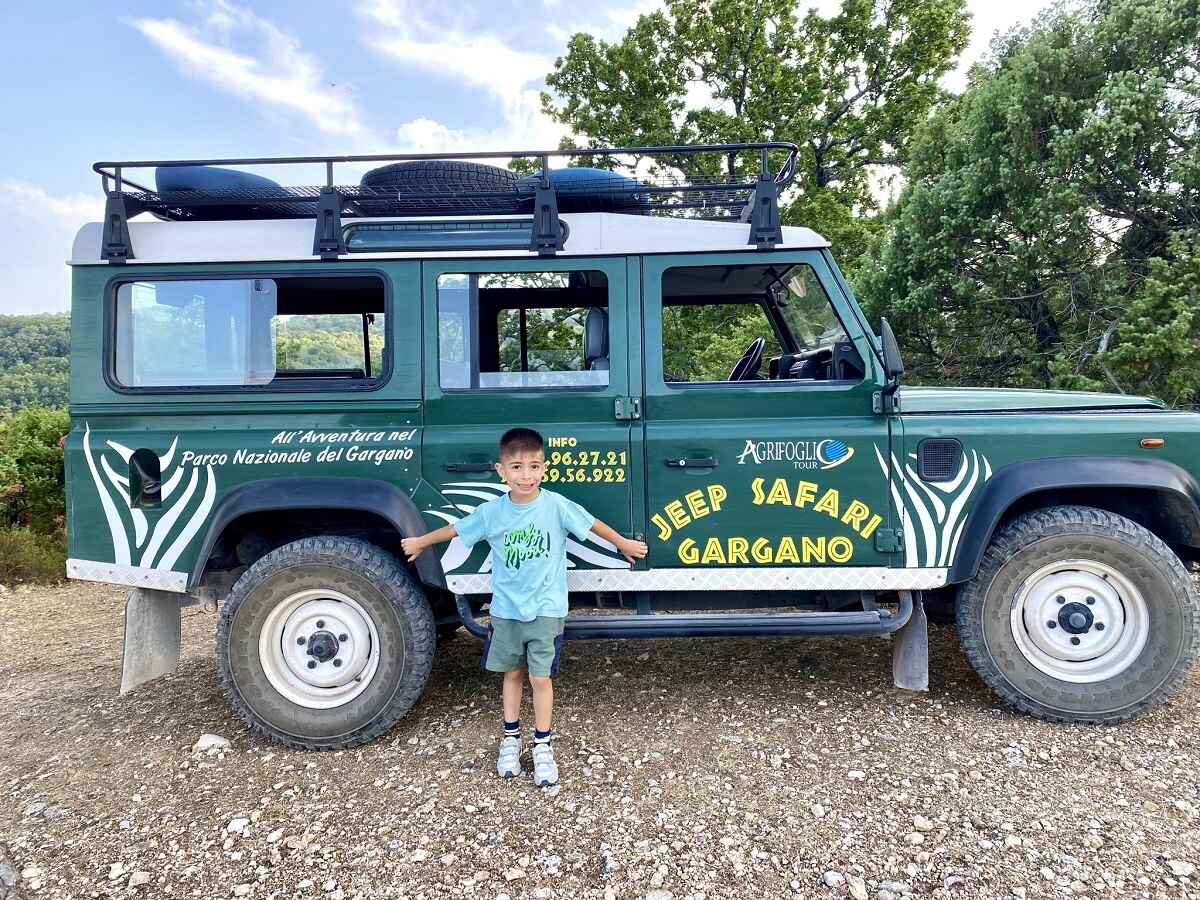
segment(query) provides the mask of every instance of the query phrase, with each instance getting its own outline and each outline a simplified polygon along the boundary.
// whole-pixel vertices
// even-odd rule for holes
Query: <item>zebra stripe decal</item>
[[[117,565],[170,571],[206,520],[215,500],[216,481],[212,465],[187,469],[179,464],[172,468],[178,443],[177,436],[164,454],[158,456],[162,483],[159,508],[133,508],[129,479],[119,473],[103,450],[94,451],[91,442],[90,424],[86,423],[83,441],[84,456],[98,493],[113,544],[113,562]],[[117,455],[126,471],[134,451],[114,441],[106,441],[107,448]],[[172,541],[168,542],[180,521],[183,525]],[[181,493],[176,493],[186,476],[187,484]]]
[[[916,474],[910,461],[916,461],[916,453],[910,453],[902,466],[894,454],[890,454],[890,465],[876,444],[875,453],[884,476],[889,479],[891,494],[901,522],[905,551],[905,567],[910,568],[948,567],[952,565],[963,530],[967,506],[977,492],[993,474],[987,457],[973,449],[968,452],[964,450],[959,470],[952,481],[927,483]]]
[[[452,525],[482,503],[505,495],[509,489],[507,485],[488,482],[450,482],[440,486],[441,493],[449,498],[462,497],[476,502],[451,502],[439,510],[431,509],[424,511]],[[566,539],[567,568],[575,568],[580,562],[607,569],[629,569],[631,564],[618,554],[615,546],[591,533],[586,543],[594,544],[608,553],[603,553],[573,539],[568,535]],[[443,571],[449,576],[466,563],[472,552],[457,536],[448,545],[441,557]],[[491,558],[490,552],[478,571],[482,574],[491,572]]]

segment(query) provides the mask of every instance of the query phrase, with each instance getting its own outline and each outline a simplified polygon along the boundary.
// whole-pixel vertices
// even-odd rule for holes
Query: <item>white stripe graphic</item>
[[[85,421],[85,433],[83,439],[84,455],[97,490],[112,538],[115,565],[130,565],[130,553],[128,540],[125,529],[118,512],[102,480],[92,455],[90,444],[90,424]]]
[[[215,499],[216,487],[214,472],[212,466],[208,464],[205,491],[200,506],[194,513],[183,530],[159,561],[157,568],[163,568],[170,569],[185,549],[206,519]]]

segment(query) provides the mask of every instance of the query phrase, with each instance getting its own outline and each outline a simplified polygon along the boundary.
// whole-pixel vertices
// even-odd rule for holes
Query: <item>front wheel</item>
[[[364,743],[385,732],[407,713],[421,693],[430,672],[436,639],[433,615],[420,585],[394,557],[363,541],[337,537],[307,538],[285,545],[261,558],[238,579],[222,609],[217,628],[218,665],[225,693],[234,711],[258,733],[296,748],[319,750],[341,749]]]
[[[1064,722],[1111,723],[1130,719],[1165,701],[1180,687],[1200,648],[1200,603],[1188,572],[1170,548],[1148,530],[1122,516],[1090,507],[1062,506],[1025,513],[1006,525],[989,545],[976,577],[963,586],[957,606],[957,626],[966,654],[983,681],[1012,706],[1041,718]]]

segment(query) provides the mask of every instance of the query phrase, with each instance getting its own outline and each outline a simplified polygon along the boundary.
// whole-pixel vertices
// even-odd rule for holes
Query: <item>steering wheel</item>
[[[755,380],[761,368],[766,342],[764,337],[756,337],[747,347],[741,357],[733,367],[727,381]]]

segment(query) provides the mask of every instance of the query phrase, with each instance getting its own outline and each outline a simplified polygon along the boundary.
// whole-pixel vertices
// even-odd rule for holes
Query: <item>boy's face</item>
[[[531,496],[537,491],[544,475],[546,466],[544,452],[540,450],[532,451],[506,451],[495,467],[498,475],[509,485],[511,494],[518,499]]]

